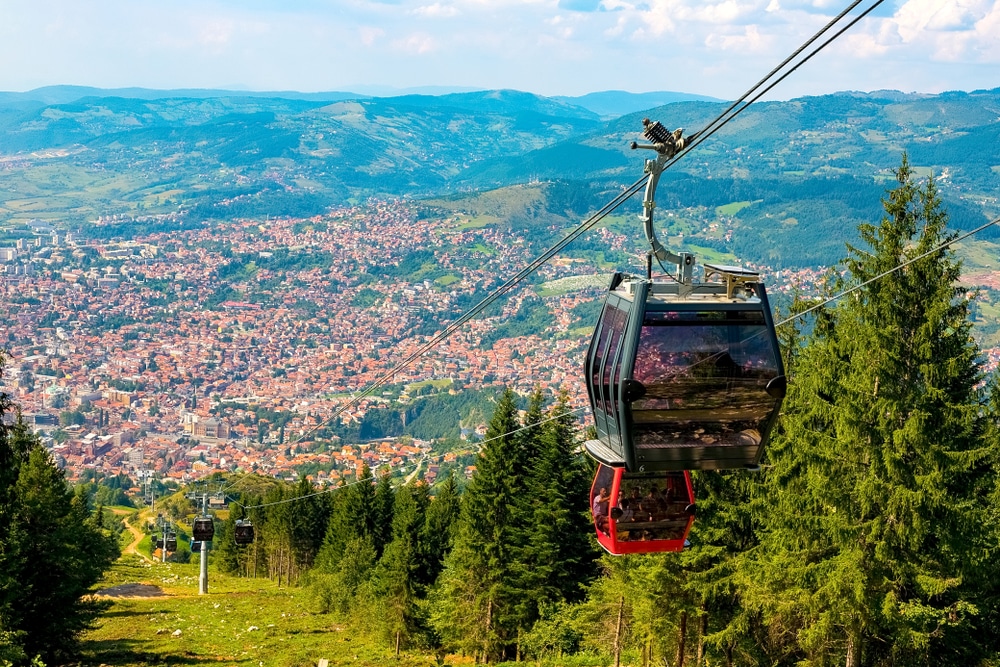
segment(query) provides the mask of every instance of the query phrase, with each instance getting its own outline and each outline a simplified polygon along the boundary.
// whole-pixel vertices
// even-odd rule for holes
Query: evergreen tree
[[[41,655],[44,660],[60,660],[72,653],[76,636],[90,624],[104,607],[84,595],[118,556],[118,543],[112,534],[99,528],[85,501],[69,491],[63,475],[36,438],[19,419],[10,427],[4,421],[5,411],[0,417],[0,500],[0,627],[6,633],[7,651],[24,651],[28,656]],[[11,408],[3,395],[1,411]]]
[[[305,476],[301,476],[292,497],[299,499],[290,504],[292,513],[290,518],[292,531],[291,540],[296,568],[300,573],[308,570],[312,565],[323,543],[329,518],[329,512],[326,496],[317,494],[316,490]]]
[[[244,513],[242,504],[243,500],[241,495],[239,502],[233,503],[227,518],[218,525],[213,542],[212,561],[219,570],[228,574],[241,574],[244,570],[241,560],[239,547],[235,542],[235,525],[237,520],[243,518]]]
[[[566,393],[561,393],[551,411],[549,421],[523,433],[534,432],[537,451],[530,470],[529,487],[524,495],[527,539],[522,548],[521,559],[525,564],[526,585],[524,602],[531,606],[525,610],[525,627],[534,623],[543,608],[564,601],[576,602],[582,600],[586,585],[596,574],[595,562],[598,555],[593,546],[591,522],[588,503],[590,481],[574,442],[575,427]],[[529,408],[524,426],[541,423],[543,417]],[[531,405],[540,405],[537,392]]]
[[[399,649],[408,644],[409,640],[419,629],[419,609],[417,600],[422,591],[418,581],[421,547],[420,540],[423,534],[425,519],[419,500],[421,492],[417,487],[408,485],[399,489],[395,495],[395,511],[391,527],[392,539],[386,547],[375,571],[373,588],[380,607],[385,634],[393,641],[398,655]]]
[[[883,665],[972,664],[987,652],[992,637],[975,637],[977,592],[966,585],[984,565],[981,550],[983,493],[997,481],[993,470],[981,464],[987,455],[977,385],[981,378],[977,350],[969,335],[968,302],[958,285],[959,265],[947,249],[916,259],[946,240],[945,219],[933,181],[918,190],[905,159],[897,173],[898,185],[884,202],[886,214],[879,226],[863,225],[859,231],[869,250],[852,248],[848,265],[854,280],[865,282],[909,260],[909,266],[870,283],[853,298],[842,300],[827,321],[816,327],[798,360],[785,409],[783,428],[770,451],[774,468],[768,478],[771,508],[760,548],[745,574],[746,603],[764,614],[772,632],[781,633],[792,652],[779,659],[809,664]]]
[[[375,489],[372,507],[372,537],[377,553],[380,557],[385,547],[393,538],[392,528],[393,524],[394,500],[395,496],[388,472],[380,474]]]
[[[524,534],[519,523],[518,504],[525,487],[525,480],[514,472],[527,469],[518,435],[517,407],[513,392],[507,389],[500,398],[488,427],[483,446],[476,460],[476,472],[463,495],[461,516],[454,548],[446,560],[434,601],[432,619],[435,628],[446,642],[491,662],[512,655],[519,627],[519,596],[523,589],[523,568],[514,559]]]
[[[429,586],[436,581],[441,572],[444,561],[452,549],[460,512],[460,498],[456,481],[453,474],[449,473],[448,477],[437,486],[437,493],[427,506],[424,534],[421,540],[422,550],[419,580],[425,586]]]
[[[292,536],[293,532],[293,503],[287,502],[293,498],[294,491],[283,487],[274,487],[265,494],[262,504],[263,521],[255,526],[264,555],[269,578],[277,581],[279,587],[283,580],[287,583],[291,583],[292,576],[296,574],[293,570]]]
[[[348,544],[355,540],[366,538],[374,549],[373,531],[374,527],[373,512],[375,492],[371,470],[363,463],[357,481],[333,494],[333,504],[324,540],[316,559],[316,565],[325,572],[333,572],[338,569],[340,560],[344,554]]]

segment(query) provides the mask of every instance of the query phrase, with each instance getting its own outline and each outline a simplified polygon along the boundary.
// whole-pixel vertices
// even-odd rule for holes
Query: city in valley
[[[89,468],[107,474],[151,471],[160,477],[186,480],[237,468],[290,479],[308,464],[315,483],[336,483],[362,465],[402,468],[424,456],[430,444],[410,437],[361,443],[316,437],[338,407],[397,365],[527,262],[524,238],[459,219],[422,217],[406,202],[371,202],[306,220],[236,221],[212,228],[152,232],[126,240],[88,241],[40,225],[32,238],[0,251],[8,359],[3,375],[4,388],[73,479]],[[449,391],[493,385],[569,393],[574,408],[585,403],[579,369],[588,334],[571,315],[575,306],[595,300],[597,290],[577,288],[541,299],[530,285],[508,295],[494,313],[473,321],[389,379],[389,390],[364,399],[338,417],[344,425],[359,421],[369,409],[393,400],[405,403],[414,389]],[[496,340],[484,348],[483,337],[519,311],[526,300],[552,314],[546,331]],[[542,269],[544,279],[558,284],[601,284],[592,267],[580,262],[558,261]],[[429,262],[400,276],[400,265],[417,250]],[[482,432],[487,415],[462,433]]]
[[[533,284],[518,286],[495,305],[390,377],[386,375],[533,259],[538,251],[517,231],[489,225],[460,214],[430,213],[404,201],[372,201],[307,219],[239,220],[188,230],[179,216],[159,216],[128,239],[81,239],[38,222],[31,237],[0,251],[7,355],[3,386],[73,480],[88,471],[186,481],[222,471],[243,470],[292,480],[306,470],[314,484],[336,484],[363,465],[407,472],[428,455],[431,443],[412,437],[346,440],[329,432],[328,425],[357,425],[371,409],[408,403],[418,394],[509,386],[524,394],[538,387],[551,396],[565,390],[583,425],[586,398],[580,370],[605,276],[588,260],[560,258],[543,266]],[[824,273],[822,269],[772,274],[774,291],[814,290]],[[598,228],[601,243],[622,254],[629,243],[624,234]],[[341,406],[376,381],[387,386],[331,419]],[[462,437],[483,433],[488,414],[478,414],[472,423],[461,424]],[[123,223],[112,218],[95,221],[94,230]],[[985,350],[989,367],[997,365],[998,349]],[[705,232],[726,233],[711,222]],[[433,478],[436,465],[421,471]]]

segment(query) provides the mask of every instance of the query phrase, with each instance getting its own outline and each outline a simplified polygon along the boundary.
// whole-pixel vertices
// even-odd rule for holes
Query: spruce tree
[[[85,594],[119,555],[117,539],[98,527],[84,500],[69,491],[63,474],[55,465],[38,440],[20,420],[8,427],[0,414],[0,458],[6,465],[0,473],[0,629],[9,634],[6,641],[17,644],[29,656],[39,655],[46,660],[63,660],[74,652],[76,636],[101,612],[102,605]]]
[[[395,492],[395,509],[391,529],[392,538],[386,547],[373,576],[373,586],[381,613],[385,634],[394,644],[397,651],[408,644],[411,638],[419,629],[419,617],[418,596],[422,593],[418,578],[420,565],[421,541],[425,520],[419,499],[421,492],[416,486],[405,486]]]
[[[945,217],[933,180],[920,190],[905,159],[897,173],[898,185],[883,202],[886,214],[880,225],[862,225],[860,230],[866,249],[852,248],[848,264],[853,281],[864,282],[907,261],[908,267],[874,281],[851,298],[844,299],[814,331],[799,355],[781,429],[769,453],[773,467],[768,477],[770,511],[761,544],[744,578],[747,604],[761,611],[772,631],[783,633],[795,659],[811,664],[882,665],[969,664],[984,655],[989,638],[970,641],[977,614],[976,593],[967,586],[981,565],[981,495],[996,475],[980,464],[988,454],[977,386],[981,378],[977,348],[971,340],[967,298],[957,284],[960,266],[948,249],[915,259],[948,239]]]
[[[308,570],[313,564],[325,537],[326,527],[329,521],[329,512],[326,495],[319,495],[306,476],[301,476],[293,494],[295,501],[290,504],[291,515],[290,520],[292,533],[291,542],[296,569],[300,572]]]
[[[530,621],[534,620],[543,606],[561,602],[578,602],[583,598],[586,584],[596,575],[595,561],[598,555],[592,544],[592,525],[588,503],[590,480],[580,454],[575,451],[575,425],[567,394],[563,391],[547,416],[552,420],[533,429],[538,450],[530,470],[529,487],[525,495],[528,539],[524,545],[522,557],[526,565],[527,591],[534,607]],[[540,415],[531,421],[525,419],[526,425],[542,421]]]
[[[372,506],[372,537],[377,553],[380,557],[385,547],[393,538],[392,528],[393,524],[394,502],[395,494],[387,471],[379,475],[374,494]]]
[[[373,513],[375,492],[371,470],[363,463],[357,481],[334,494],[330,517],[323,543],[316,559],[316,564],[322,571],[335,572],[348,544],[356,540],[364,538],[374,546],[373,535],[374,524]]]
[[[422,546],[420,580],[424,586],[429,586],[436,581],[441,572],[444,560],[452,549],[460,512],[460,499],[457,483],[453,475],[450,471],[448,475],[437,487],[437,492],[427,507]]]
[[[434,601],[432,623],[445,641],[469,653],[478,654],[487,661],[496,661],[512,654],[518,631],[519,593],[522,589],[523,570],[514,559],[523,536],[519,520],[518,506],[525,483],[514,471],[526,469],[518,433],[517,407],[513,392],[507,388],[500,398],[488,427],[484,444],[476,460],[476,473],[463,494],[461,515],[454,548],[446,560]]]

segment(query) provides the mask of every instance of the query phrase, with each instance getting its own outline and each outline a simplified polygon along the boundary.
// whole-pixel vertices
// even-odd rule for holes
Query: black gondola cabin
[[[687,471],[628,473],[623,469],[599,465],[591,491],[591,509],[598,541],[609,553],[616,555],[663,552],[677,552],[683,550],[694,519],[694,495],[690,475]]]
[[[208,516],[202,516],[194,519],[192,527],[192,531],[193,539],[200,542],[201,541],[209,542],[213,540],[214,534],[214,523],[212,518]]]
[[[235,524],[234,540],[238,546],[245,546],[253,543],[255,537],[253,524],[248,520],[237,520]]]
[[[685,285],[661,279],[645,279],[615,274],[585,361],[585,372],[598,438],[585,443],[588,453],[605,465],[633,471],[756,468],[785,394],[784,371],[766,293],[756,274],[734,267],[705,265],[706,275],[723,280]]]

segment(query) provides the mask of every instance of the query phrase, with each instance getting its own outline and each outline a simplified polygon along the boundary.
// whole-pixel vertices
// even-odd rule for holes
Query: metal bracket
[[[645,161],[644,173],[648,175],[643,200],[643,212],[640,216],[647,239],[650,245],[652,254],[659,262],[668,261],[678,266],[676,279],[683,285],[691,286],[693,279],[693,270],[696,263],[695,255],[685,252],[673,253],[660,243],[656,236],[653,226],[653,217],[656,206],[655,193],[660,176],[666,167],[668,161],[686,146],[694,136],[683,138],[683,130],[679,128],[670,132],[658,122],[645,118],[643,121],[645,137],[654,143],[647,145],[632,142],[631,148],[654,150],[657,154],[656,158]]]

